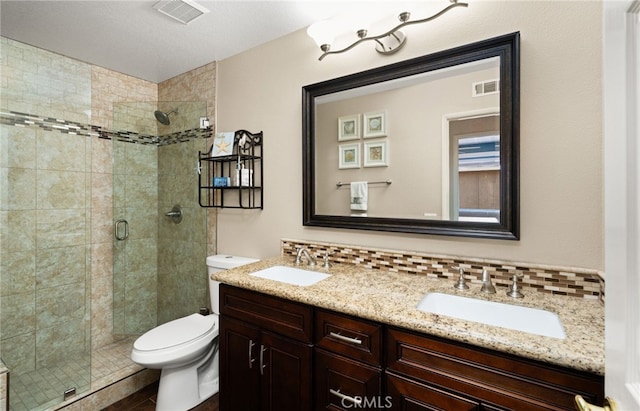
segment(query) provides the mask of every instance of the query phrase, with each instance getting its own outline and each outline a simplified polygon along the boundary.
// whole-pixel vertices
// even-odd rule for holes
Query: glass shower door
[[[114,192],[114,268],[113,272],[114,300],[114,334],[131,335],[142,334],[157,325],[157,243],[158,233],[157,146],[152,144],[145,145],[113,140],[114,158],[113,182]]]
[[[91,381],[91,330],[90,326],[91,270],[90,248],[91,234],[91,136],[66,132],[79,124],[72,120],[55,120],[55,128],[47,117],[13,114],[10,124],[0,124],[0,187],[0,214],[2,219],[0,227],[0,356],[10,372],[9,400],[10,410],[41,410],[62,402],[65,398],[89,389]]]
[[[114,240],[113,300],[114,312],[114,334],[139,335],[167,321],[196,312],[199,308],[208,306],[208,284],[206,280],[207,222],[205,209],[199,207],[197,198],[197,152],[204,149],[209,132],[200,128],[199,119],[207,115],[206,102],[162,101],[158,102],[126,102],[115,104],[113,114],[114,130],[124,130],[120,139],[117,135],[113,138]],[[165,214],[180,204],[184,218],[177,224]],[[168,114],[169,125],[157,120],[156,111]],[[117,240],[125,236],[125,227],[128,227],[128,238]],[[115,223],[122,220],[118,225],[119,231],[115,234]]]

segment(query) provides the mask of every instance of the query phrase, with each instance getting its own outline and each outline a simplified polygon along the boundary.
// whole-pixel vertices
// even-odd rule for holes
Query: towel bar
[[[368,182],[368,184],[385,184],[390,185],[392,184],[392,180],[391,179],[384,181],[380,181]],[[341,187],[345,185],[349,185],[352,183],[344,183],[340,181],[336,184],[337,187]]]

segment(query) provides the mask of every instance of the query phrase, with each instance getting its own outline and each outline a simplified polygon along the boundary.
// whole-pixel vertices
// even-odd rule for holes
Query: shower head
[[[177,113],[177,110],[174,110],[167,113],[163,112],[157,109],[154,113],[155,118],[161,123],[164,125],[169,125],[170,123],[169,115],[174,114],[172,113]]]

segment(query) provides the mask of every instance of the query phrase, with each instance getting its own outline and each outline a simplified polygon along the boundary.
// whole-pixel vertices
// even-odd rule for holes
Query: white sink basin
[[[310,286],[331,276],[331,275],[313,271],[284,266],[275,266],[252,273],[249,275],[299,286]]]
[[[560,320],[556,314],[545,310],[531,308],[452,295],[440,293],[427,293],[420,302],[416,308],[421,311],[448,316],[464,320],[471,321],[518,331],[561,339],[567,338]]]

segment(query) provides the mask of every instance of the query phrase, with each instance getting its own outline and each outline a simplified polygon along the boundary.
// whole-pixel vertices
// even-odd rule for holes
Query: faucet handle
[[[522,278],[524,274],[519,274],[517,273],[513,275],[512,280],[512,284],[509,288],[507,292],[507,295],[514,298],[523,298],[524,296],[520,291],[521,288],[518,285],[518,278]]]
[[[465,283],[464,272],[464,268],[462,267],[458,267],[459,271],[459,277],[457,283],[453,287],[459,290],[465,290],[469,289],[469,286]]]
[[[331,265],[329,259],[329,252],[327,251],[325,252],[323,268],[327,269],[331,267]]]

